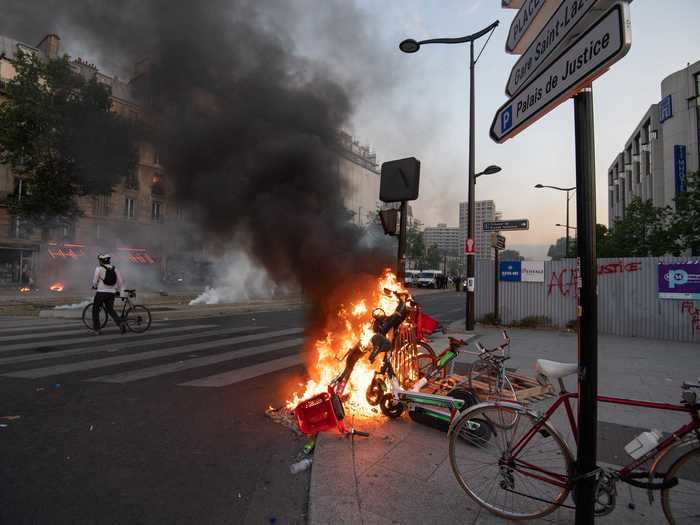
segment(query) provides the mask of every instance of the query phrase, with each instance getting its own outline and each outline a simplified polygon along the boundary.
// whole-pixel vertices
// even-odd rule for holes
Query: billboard
[[[696,260],[679,263],[659,264],[657,272],[658,288],[658,298],[663,299],[700,300],[700,260]]]
[[[521,261],[521,282],[544,282],[544,261]]]
[[[521,261],[501,261],[499,265],[499,280],[503,282],[521,282]]]
[[[659,105],[659,109],[660,113],[659,122],[663,122],[673,116],[672,109],[672,100],[671,95],[667,95],[661,99]]]

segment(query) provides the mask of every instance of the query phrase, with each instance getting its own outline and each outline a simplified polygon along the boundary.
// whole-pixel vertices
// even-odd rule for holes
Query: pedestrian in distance
[[[112,263],[110,254],[100,254],[98,257],[98,265],[95,269],[92,286],[96,291],[93,302],[93,308],[92,312],[93,320],[93,331],[98,336],[101,332],[99,314],[100,308],[105,308],[106,312],[114,321],[123,335],[126,331],[126,325],[116,313],[114,309],[114,305],[115,299],[124,288],[124,283],[120,273]]]

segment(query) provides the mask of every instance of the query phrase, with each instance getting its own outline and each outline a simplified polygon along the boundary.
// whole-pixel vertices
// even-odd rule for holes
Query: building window
[[[620,186],[616,184],[615,189],[615,202],[618,203],[619,203]]]
[[[133,219],[135,216],[135,200],[131,198],[127,197],[125,198],[124,217],[128,219]]]
[[[609,173],[609,185],[612,186],[613,182],[613,170],[610,170]]]
[[[153,201],[152,204],[152,220],[156,222],[162,222],[162,203],[158,201]]]
[[[101,217],[109,216],[111,209],[111,195],[99,195],[94,197],[93,202],[93,215]]]

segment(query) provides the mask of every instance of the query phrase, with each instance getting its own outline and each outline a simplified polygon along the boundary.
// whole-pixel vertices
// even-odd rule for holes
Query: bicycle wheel
[[[151,324],[151,312],[144,306],[140,305],[136,305],[131,307],[126,311],[125,318],[127,326],[131,332],[141,333],[147,330]]]
[[[93,330],[93,320],[92,315],[93,303],[89,303],[84,309],[82,315],[82,320],[84,324],[89,330]],[[99,312],[99,316],[100,328],[104,328],[107,323],[108,319],[107,313],[104,308],[100,308]]]
[[[700,522],[700,448],[694,448],[684,454],[676,460],[665,475],[664,481],[675,478],[679,483],[675,486],[661,491],[661,500],[664,513],[669,523],[673,525],[696,524]]]
[[[564,502],[569,492],[569,480],[573,471],[573,458],[565,443],[556,431],[548,422],[544,422],[543,432],[535,432],[513,456],[515,448],[537,422],[536,415],[514,404],[482,403],[463,412],[455,423],[449,438],[449,451],[450,461],[455,477],[467,494],[483,507],[495,515],[514,520],[534,519],[550,513]],[[509,427],[506,421],[516,421]]]
[[[503,384],[499,384],[499,369],[498,365],[481,361],[477,361],[469,366],[468,377],[468,384],[471,389],[479,393],[483,399],[491,401],[517,401],[517,399],[514,388],[506,375],[504,378]]]

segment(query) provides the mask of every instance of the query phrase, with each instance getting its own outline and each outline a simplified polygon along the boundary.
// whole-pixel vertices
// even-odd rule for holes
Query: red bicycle
[[[550,420],[560,407],[564,407],[574,440],[578,442],[576,421],[571,401],[579,395],[566,391],[562,378],[577,373],[578,365],[537,360],[538,378],[543,381],[558,380],[560,391],[558,398],[543,414],[539,414],[518,403],[497,401],[478,404],[463,412],[451,425],[449,435],[449,453],[452,469],[459,483],[468,495],[493,514],[513,520],[533,519],[546,515],[560,507],[575,508],[565,503],[571,491],[574,506],[576,498],[574,486],[579,477],[575,467],[574,454]],[[690,421],[670,434],[656,436],[652,433],[644,433],[625,448],[635,460],[620,469],[599,467],[594,472],[596,479],[596,516],[606,515],[614,509],[616,501],[616,483],[620,481],[647,490],[651,505],[655,491],[660,491],[663,511],[670,524],[700,523],[700,407],[695,390],[700,388],[700,384],[684,382],[682,386],[682,399],[679,405],[604,396],[598,396],[598,402],[683,413],[687,414]],[[476,436],[470,433],[470,421],[487,422],[491,435]],[[632,444],[640,445],[632,452]]]

